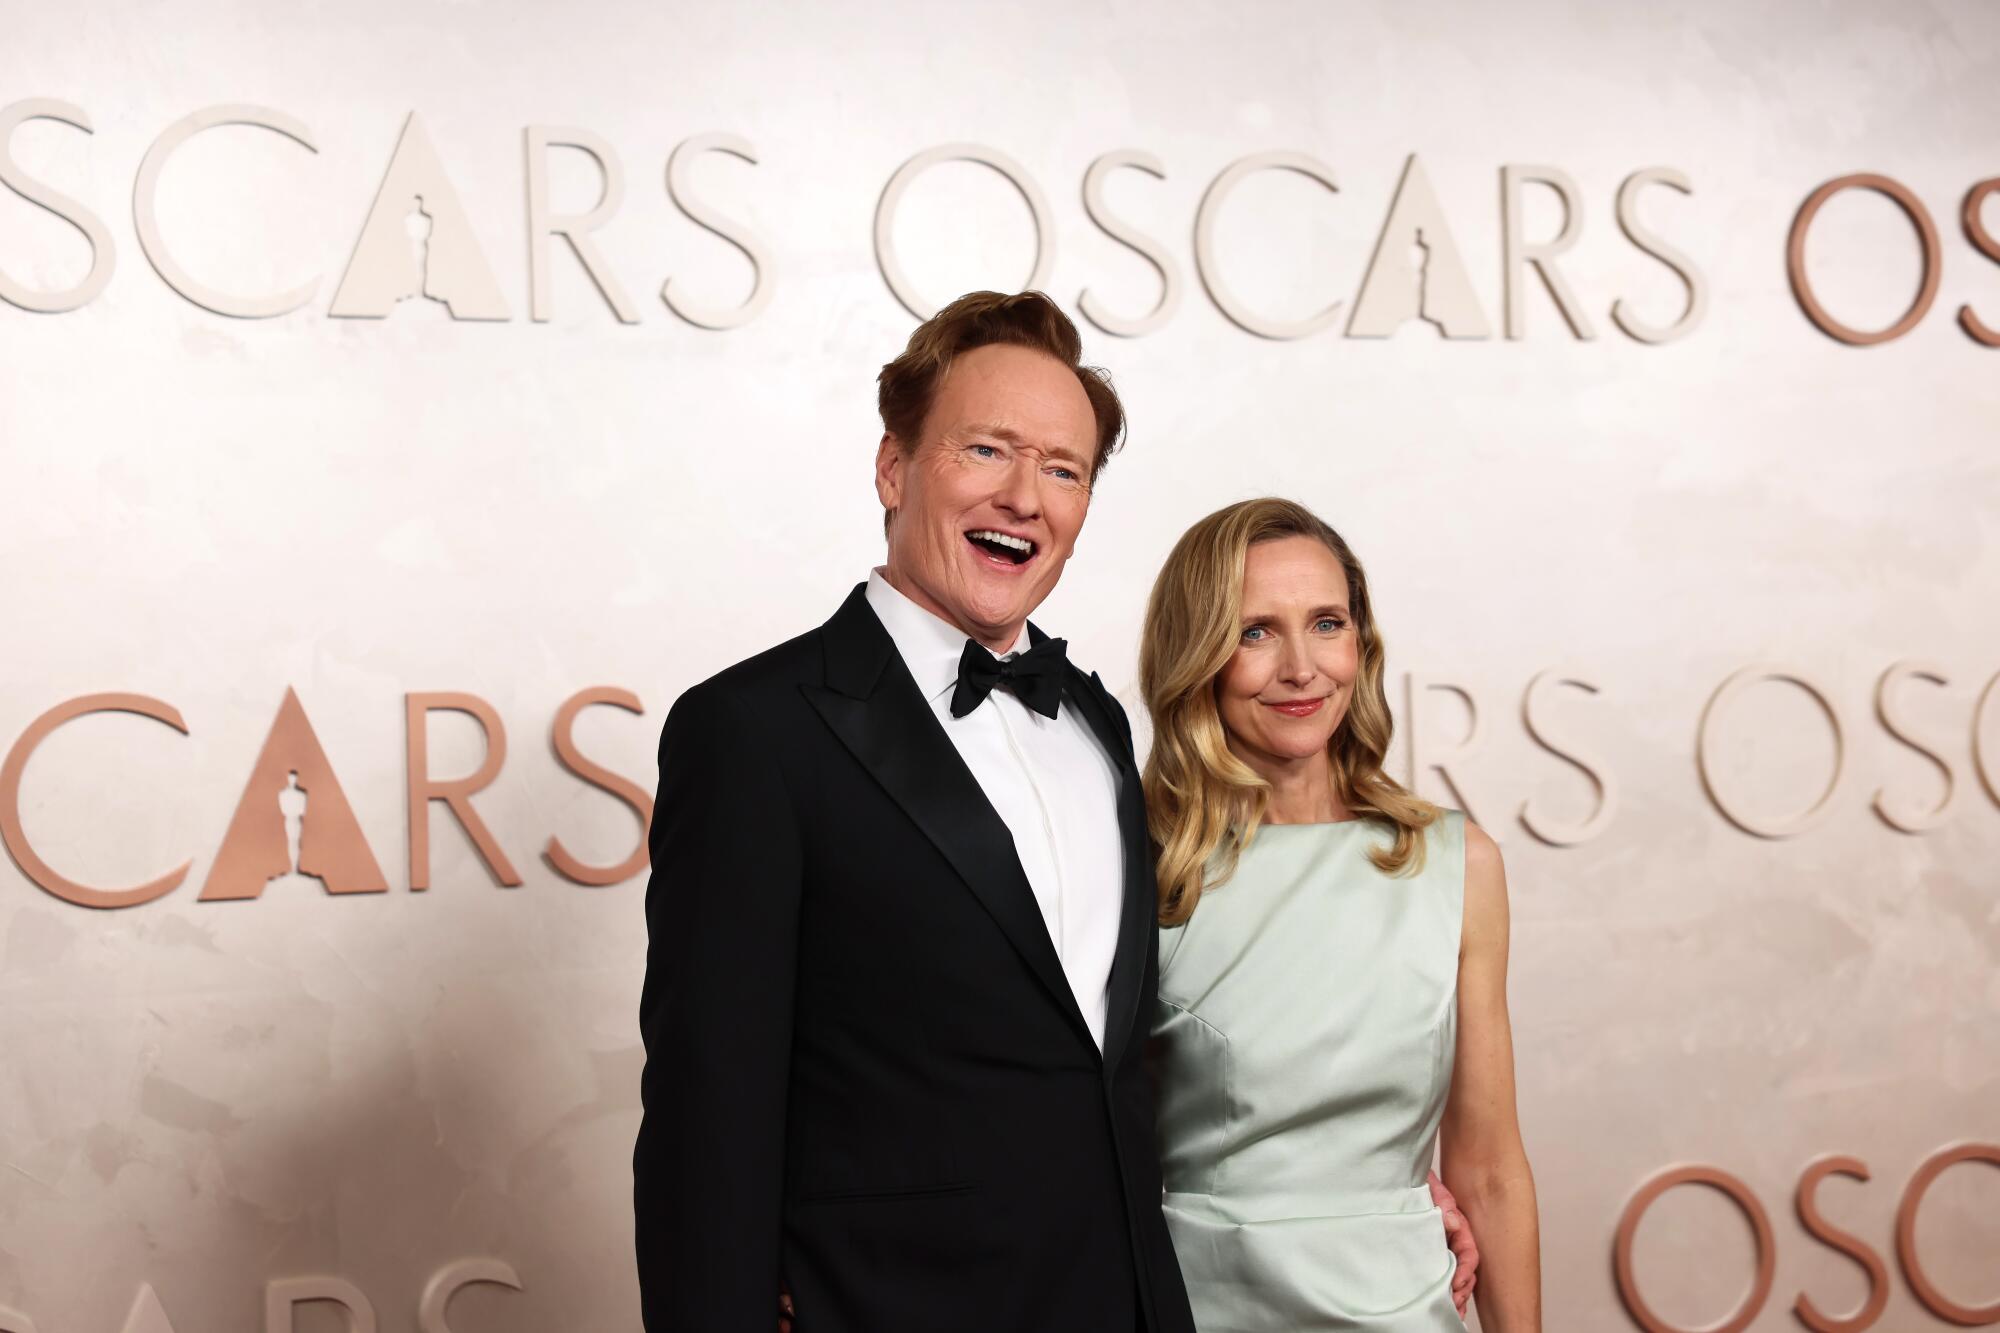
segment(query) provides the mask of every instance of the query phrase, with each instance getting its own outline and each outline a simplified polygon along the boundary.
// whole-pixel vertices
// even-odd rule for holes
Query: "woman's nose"
[[[1311,680],[1316,673],[1310,653],[1304,643],[1295,638],[1287,641],[1280,663],[1281,678],[1288,684],[1301,685]]]

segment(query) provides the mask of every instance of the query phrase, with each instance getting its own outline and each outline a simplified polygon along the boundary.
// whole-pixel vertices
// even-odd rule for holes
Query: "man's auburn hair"
[[[1081,364],[1081,340],[1075,325],[1050,298],[1037,290],[1010,295],[985,290],[963,295],[916,328],[902,354],[883,366],[878,378],[878,407],[885,432],[896,437],[905,453],[915,450],[936,393],[955,357],[984,346],[1007,343],[1043,351],[1073,370],[1091,403],[1098,431],[1090,478],[1093,482],[1121,443],[1125,425],[1124,410],[1106,370]]]

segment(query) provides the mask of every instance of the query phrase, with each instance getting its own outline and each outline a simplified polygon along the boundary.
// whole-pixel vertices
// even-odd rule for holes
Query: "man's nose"
[[[1038,516],[1040,507],[1039,494],[1040,471],[1033,459],[1018,457],[1009,464],[1001,489],[995,497],[995,504],[1020,518],[1027,519]]]

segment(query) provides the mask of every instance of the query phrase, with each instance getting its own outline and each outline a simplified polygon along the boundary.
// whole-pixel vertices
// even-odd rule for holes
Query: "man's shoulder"
[[[824,674],[823,627],[816,627],[720,670],[683,692],[681,702],[708,703],[751,701],[769,697],[775,692],[795,694],[799,685],[819,682]]]
[[[730,714],[746,726],[785,725],[793,716],[789,706],[804,707],[809,688],[839,683],[831,678],[839,661],[853,658],[862,623],[874,624],[858,585],[827,621],[774,646],[730,665],[683,691],[674,702],[669,719],[688,729]],[[885,648],[889,640],[876,626],[875,635]]]
[[[662,726],[660,744],[662,755],[676,749],[693,755],[715,745],[760,747],[786,734],[797,716],[787,707],[794,701],[804,702],[800,686],[820,679],[818,628],[726,667],[683,691],[672,704]]]

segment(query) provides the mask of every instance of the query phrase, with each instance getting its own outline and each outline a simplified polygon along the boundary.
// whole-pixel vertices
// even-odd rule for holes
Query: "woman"
[[[1218,510],[1185,533],[1162,568],[1148,606],[1139,671],[1155,734],[1144,778],[1160,888],[1160,999],[1154,1023],[1166,1213],[1201,1333],[1349,1330],[1383,1333],[1458,1333],[1442,1219],[1424,1182],[1442,1131],[1442,1169],[1479,1239],[1482,1258],[1476,1301],[1485,1333],[1540,1333],[1539,1237],[1533,1181],[1518,1129],[1505,986],[1509,918],[1500,852],[1483,830],[1406,792],[1381,769],[1392,731],[1384,688],[1384,653],[1360,563],[1334,530],[1298,504],[1262,498]]]

